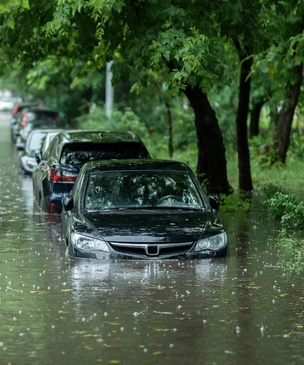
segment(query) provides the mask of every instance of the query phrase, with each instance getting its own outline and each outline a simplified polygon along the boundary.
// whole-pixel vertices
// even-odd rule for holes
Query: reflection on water
[[[230,242],[230,253],[227,259],[148,261],[91,261],[66,259],[61,239],[60,217],[40,213],[33,202],[31,178],[19,175],[17,170],[16,156],[9,142],[9,124],[0,119],[0,147],[2,172],[0,180],[0,364],[7,364],[114,364],[132,365],[136,363],[148,365],[238,364],[304,364],[303,342],[304,332],[303,277],[289,274],[276,265],[280,254],[274,244],[277,235],[278,227],[266,219],[260,211],[240,216],[227,214],[220,217],[227,229]]]
[[[116,300],[123,301],[125,306],[131,302],[133,307],[133,300],[140,298],[145,302],[145,308],[150,305],[152,296],[165,293],[165,296],[169,294],[174,301],[179,297],[190,296],[190,290],[184,288],[187,283],[192,287],[191,296],[200,295],[207,286],[212,285],[214,289],[223,286],[228,265],[224,262],[215,262],[211,260],[189,261],[106,261],[95,261],[77,260],[70,264],[71,281],[71,285],[73,289],[73,295],[78,307],[82,305],[87,305],[88,298],[103,291],[106,293],[115,293]]]

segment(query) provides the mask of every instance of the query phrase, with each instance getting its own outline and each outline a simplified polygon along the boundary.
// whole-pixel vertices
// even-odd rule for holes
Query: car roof
[[[43,107],[39,105],[31,105],[33,106],[28,106],[25,111],[26,112],[45,112],[58,113],[58,111],[57,110],[46,107]]]
[[[39,102],[29,102],[25,101],[23,102],[19,102],[15,103],[15,105],[22,106],[34,106],[39,105]]]
[[[57,136],[60,144],[66,142],[70,143],[75,142],[142,142],[140,138],[137,135],[130,131],[125,132],[102,130],[74,130],[70,131],[64,131],[60,132]]]
[[[44,133],[45,135],[47,134],[51,134],[49,135],[60,133],[58,132],[62,131],[62,129],[46,128],[40,128],[36,129],[33,129],[29,134],[29,136],[31,136],[35,134],[39,134]]]
[[[60,128],[49,128],[51,127],[47,128],[48,127],[44,128],[40,128],[34,129],[29,133],[36,133],[40,132],[49,133],[58,133],[62,131],[64,129]]]
[[[21,113],[21,111],[25,109],[30,107],[39,106],[39,103],[37,102],[18,102],[14,104],[13,113],[14,117],[17,113]]]
[[[169,171],[188,172],[193,172],[188,165],[180,161],[173,160],[151,159],[127,159],[123,160],[117,159],[111,160],[99,160],[91,161],[86,163],[83,168],[86,172],[113,171],[119,171],[123,170],[134,171],[138,170],[145,171],[154,171],[152,170],[164,171],[168,170]]]
[[[54,123],[59,126],[60,125],[64,125],[64,122],[58,120],[53,118],[50,118],[46,116],[45,118],[37,119],[35,119],[28,121],[26,125],[30,125],[34,126],[45,125],[48,123],[51,123],[53,125]],[[51,125],[47,128],[51,129]]]
[[[40,104],[37,102],[18,102],[14,104],[14,106],[17,110],[18,108],[18,112],[22,110],[22,109],[29,108],[38,107]]]

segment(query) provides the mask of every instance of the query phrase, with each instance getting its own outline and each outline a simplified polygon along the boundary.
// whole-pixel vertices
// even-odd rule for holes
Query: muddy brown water
[[[153,365],[172,364],[176,365],[211,364],[304,364],[304,292],[303,275],[290,274],[276,264],[283,254],[276,248],[275,243],[279,227],[267,219],[263,212],[258,211],[245,215],[219,214],[227,230],[230,243],[230,253],[226,259],[183,261],[176,260],[162,261],[106,261],[96,262],[67,260],[60,239],[60,218],[41,214],[33,203],[32,182],[30,177],[19,175],[16,154],[10,143],[9,130],[9,113],[0,115],[0,293],[0,364],[94,364]]]

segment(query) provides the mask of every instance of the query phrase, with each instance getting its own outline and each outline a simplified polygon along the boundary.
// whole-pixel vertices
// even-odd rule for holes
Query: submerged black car
[[[67,248],[67,256],[97,259],[114,258],[157,259],[183,257],[188,258],[215,257],[227,255],[227,236],[223,227],[216,218],[216,212],[220,206],[217,197],[211,197],[209,201],[194,174],[188,166],[181,162],[148,159],[146,160],[130,160],[122,161],[116,160],[88,162],[82,168],[71,193],[63,197],[63,209],[61,215],[63,240]]]
[[[39,159],[39,163],[32,173],[34,197],[42,211],[49,213],[60,213],[62,208],[61,202],[63,195],[68,194],[71,190],[73,186],[81,167],[88,161],[108,159],[150,158],[150,155],[144,144],[137,135],[131,132],[101,131],[75,130],[67,130],[59,133],[54,136],[48,148]]]

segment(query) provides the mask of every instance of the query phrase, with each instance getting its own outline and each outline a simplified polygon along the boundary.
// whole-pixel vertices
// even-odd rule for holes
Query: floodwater
[[[304,284],[302,275],[290,274],[276,264],[283,253],[274,246],[279,227],[268,221],[262,211],[239,216],[222,214],[219,218],[224,222],[230,242],[230,253],[226,259],[186,261],[173,260],[165,261],[106,261],[96,262],[67,260],[60,239],[60,218],[41,214],[33,203],[32,182],[30,177],[19,175],[16,154],[10,143],[9,130],[9,113],[0,115],[0,192],[0,364],[60,364],[92,364],[155,365],[172,364],[177,365],[254,364],[304,364]]]

